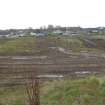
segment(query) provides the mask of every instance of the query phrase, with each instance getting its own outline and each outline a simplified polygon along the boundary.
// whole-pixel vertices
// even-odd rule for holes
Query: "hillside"
[[[37,37],[23,37],[11,39],[1,39],[0,42],[0,55],[41,55],[39,54],[45,55],[49,54],[51,52],[52,48],[56,47],[60,47],[73,52],[78,52],[78,53],[82,51],[104,51],[105,43],[105,36],[103,35],[93,35],[85,36],[87,35],[70,36],[55,36],[51,35],[53,36]]]

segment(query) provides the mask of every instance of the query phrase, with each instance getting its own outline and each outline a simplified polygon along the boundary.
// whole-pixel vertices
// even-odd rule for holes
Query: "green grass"
[[[5,105],[24,105],[25,104],[27,99],[25,95],[25,91],[24,91],[23,87],[19,87],[15,86],[17,87],[4,87],[0,88],[0,103],[1,103],[0,105],[2,105],[2,104]]]
[[[32,54],[36,51],[35,47],[36,49],[36,42],[35,38],[31,37],[22,37],[17,39],[13,39],[9,40],[11,39],[5,41],[2,43],[0,43],[0,54],[3,55],[8,55],[23,54]]]
[[[105,36],[101,35],[91,36],[86,36],[80,35],[82,36],[47,36],[43,38],[29,37],[23,37],[11,39],[1,39],[0,42],[0,55],[35,55],[40,54],[38,55],[43,54],[48,54],[50,49],[47,48],[51,46],[58,47],[62,47],[66,49],[71,50],[74,52],[87,51],[92,51],[93,49],[98,51],[98,48],[101,52],[101,50],[104,51],[105,43]],[[92,46],[90,43],[90,45],[84,40],[82,39],[88,38],[86,37],[90,38],[91,41],[93,41],[93,43],[96,43],[96,46]],[[89,45],[90,47],[87,46]]]
[[[79,105],[80,102],[80,105],[105,105],[105,78],[89,77],[91,78],[89,78],[74,80],[69,79],[65,80],[55,80],[51,82],[51,81],[46,82],[41,85],[41,95],[40,100],[41,98],[41,104],[44,105],[62,105],[60,104],[67,105]],[[26,105],[28,102],[27,96],[26,94],[25,87],[17,86],[13,87],[1,87],[0,90],[0,105]]]

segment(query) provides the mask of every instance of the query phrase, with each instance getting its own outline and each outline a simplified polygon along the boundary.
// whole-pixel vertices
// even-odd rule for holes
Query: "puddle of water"
[[[92,72],[88,71],[77,71],[79,72],[75,72],[75,74],[90,74]]]
[[[43,59],[47,58],[47,56],[13,56],[12,59],[32,59],[36,58]]]
[[[65,76],[61,75],[40,75],[37,77],[42,78],[63,78]]]
[[[12,57],[12,59],[32,59],[32,57],[21,57],[17,56],[19,57]]]
[[[0,56],[0,60],[1,59],[5,58],[3,59],[7,58],[6,59],[11,57],[7,56]]]

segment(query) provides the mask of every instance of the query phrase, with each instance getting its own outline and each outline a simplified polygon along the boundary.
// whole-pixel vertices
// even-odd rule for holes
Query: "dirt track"
[[[0,84],[17,84],[22,83],[27,79],[31,78],[32,74],[34,77],[36,74],[39,75],[65,75],[63,76],[68,75],[74,76],[83,75],[97,74],[101,74],[105,73],[105,60],[104,56],[94,55],[93,57],[91,54],[87,56],[87,55],[83,53],[83,54],[77,56],[73,55],[61,56],[42,56],[14,56],[0,57]]]

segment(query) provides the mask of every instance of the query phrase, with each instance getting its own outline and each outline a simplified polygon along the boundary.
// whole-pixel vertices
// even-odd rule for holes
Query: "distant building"
[[[51,33],[61,35],[64,33],[60,30],[56,30]]]
[[[45,36],[45,33],[37,33],[36,36]]]
[[[64,35],[78,35],[78,33],[76,32],[71,31],[67,31],[62,34]]]
[[[31,32],[30,35],[32,36],[36,36],[37,34],[38,33]]]

